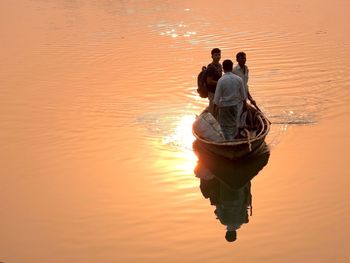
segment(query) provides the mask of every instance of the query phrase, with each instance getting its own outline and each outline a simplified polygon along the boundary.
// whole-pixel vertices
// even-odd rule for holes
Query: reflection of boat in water
[[[249,137],[245,138],[241,138],[235,139],[231,141],[221,141],[223,142],[212,141],[201,137],[198,132],[196,128],[196,121],[192,130],[193,134],[196,138],[199,143],[209,150],[214,153],[230,159],[237,159],[252,153],[262,145],[270,129],[270,123],[266,116],[260,111],[250,106],[249,111],[252,117],[251,122],[252,126],[256,127],[256,130]],[[205,109],[197,118],[202,118],[200,117],[208,111]]]
[[[242,186],[248,181],[258,174],[261,169],[267,164],[270,154],[268,146],[263,142],[260,147],[255,149],[254,153],[246,157],[242,158],[238,160],[230,160],[214,154],[200,143],[197,139],[193,144],[194,151],[198,157],[198,164],[196,167],[197,171],[199,169],[208,171],[214,175],[218,180],[225,184],[229,187],[233,189],[238,188]]]
[[[263,167],[267,164],[270,153],[268,148],[265,143],[252,155],[247,158],[243,158],[238,161],[229,160],[225,158],[215,155],[202,146],[197,140],[193,145],[194,150],[198,157],[198,163],[194,171],[196,176],[200,178],[200,189],[204,197],[210,200],[210,204],[216,207],[214,212],[217,218],[222,224],[226,226],[226,233],[225,237],[227,241],[231,242],[236,240],[237,236],[237,230],[244,224],[249,223],[249,218],[252,214],[252,206],[251,179],[256,176]]]

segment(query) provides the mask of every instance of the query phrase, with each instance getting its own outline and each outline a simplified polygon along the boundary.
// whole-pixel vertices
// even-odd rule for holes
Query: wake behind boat
[[[208,113],[207,108],[199,115],[194,123],[192,129],[193,134],[198,142],[204,147],[210,151],[218,155],[222,156],[226,158],[235,160],[251,154],[261,147],[264,142],[267,135],[270,129],[270,123],[266,116],[263,113],[251,105],[249,108],[251,119],[250,118],[251,125],[255,129],[248,130],[246,136],[242,138],[234,139],[230,141],[222,140],[211,140],[210,138],[202,136],[200,125],[198,121],[197,122],[198,118],[204,118]]]

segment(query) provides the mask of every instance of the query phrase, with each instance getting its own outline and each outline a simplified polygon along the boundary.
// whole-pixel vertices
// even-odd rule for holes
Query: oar
[[[258,107],[255,101],[253,102],[252,100],[251,102],[256,109],[263,114],[262,110]],[[270,125],[271,123],[271,121],[264,115],[267,120],[269,123]]]

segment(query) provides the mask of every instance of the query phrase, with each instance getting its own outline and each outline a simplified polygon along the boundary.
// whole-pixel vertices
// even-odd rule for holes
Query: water
[[[214,5],[197,1],[153,1],[27,0],[15,1],[5,0],[0,3],[1,34],[0,51],[0,131],[1,146],[0,155],[0,215],[1,221],[0,261],[5,262],[191,262],[226,262],[232,260],[240,262],[349,262],[349,233],[348,160],[350,143],[348,134],[350,49],[348,5],[346,0],[326,1],[219,1]],[[192,149],[191,123],[207,102],[196,95],[196,76],[202,66],[210,62],[210,50],[214,47],[222,48],[222,59],[234,58],[235,53],[242,50],[247,53],[247,64],[250,69],[250,89],[254,98],[273,123],[267,142],[270,148],[268,164],[251,180],[254,214],[238,231],[238,238],[233,244],[225,241],[225,226],[215,219],[214,208],[202,195],[194,170],[198,160]]]

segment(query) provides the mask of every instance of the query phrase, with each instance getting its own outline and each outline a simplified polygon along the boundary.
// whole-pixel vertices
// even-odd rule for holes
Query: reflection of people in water
[[[238,189],[234,190],[229,189],[229,188],[221,183],[220,192],[221,201],[216,207],[215,213],[222,224],[226,225],[227,232],[225,237],[227,241],[231,242],[236,240],[236,230],[240,228],[242,224],[249,222],[248,215],[248,211],[251,206],[251,202],[252,198],[250,188],[251,190],[251,184],[249,181],[246,185]]]
[[[193,146],[194,150],[197,155],[199,160],[194,172],[200,179],[200,189],[204,197],[210,200],[210,204],[215,206],[215,214],[217,218],[222,224],[226,226],[226,233],[225,237],[227,241],[232,242],[237,239],[237,231],[244,224],[249,223],[249,216],[251,216],[252,206],[251,179],[267,164],[269,157],[269,151],[266,145],[263,145],[258,153],[248,158],[237,161],[231,161],[217,156],[207,152],[195,142]]]
[[[232,189],[226,185],[215,178],[209,180],[203,179],[200,180],[200,188],[202,193],[204,197],[210,200],[211,205],[215,205],[216,208],[214,212],[217,218],[222,224],[226,226],[227,231],[225,237],[227,241],[231,242],[236,240],[237,232],[236,232],[241,226],[241,225],[249,222],[248,213],[249,209],[251,209],[251,203],[252,199],[251,190],[251,184],[249,180],[243,187],[236,189]]]

